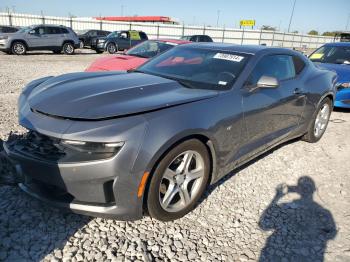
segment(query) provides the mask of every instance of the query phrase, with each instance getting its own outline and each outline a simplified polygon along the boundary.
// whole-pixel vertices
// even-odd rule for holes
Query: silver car
[[[0,36],[0,51],[3,51],[9,54],[24,55],[27,51],[38,50],[50,50],[57,54],[61,53],[62,51],[66,54],[74,54],[75,48],[79,48],[79,40],[75,32],[70,28],[64,26],[48,25],[35,25],[33,26],[25,27],[14,33],[10,34],[4,34]]]

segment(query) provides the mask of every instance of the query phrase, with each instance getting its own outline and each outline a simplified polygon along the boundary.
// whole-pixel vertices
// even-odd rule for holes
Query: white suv
[[[50,25],[36,25],[23,28],[16,32],[11,34],[4,34],[0,35],[0,51],[3,51],[9,54],[24,55],[27,51],[38,50],[50,50],[57,54],[61,53],[62,51],[66,54],[74,54],[74,50],[79,47],[79,40],[75,32],[70,28],[64,26]]]

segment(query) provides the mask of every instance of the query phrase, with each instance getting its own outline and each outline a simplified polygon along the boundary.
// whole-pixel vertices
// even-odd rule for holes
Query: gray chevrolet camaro
[[[180,218],[193,209],[208,185],[214,183],[232,170],[277,145],[294,138],[300,137],[309,142],[317,142],[324,133],[333,107],[336,73],[316,68],[305,56],[291,50],[258,46],[243,46],[223,44],[206,43],[179,46],[151,60],[132,72],[75,73],[35,80],[25,87],[18,102],[20,124],[29,130],[25,135],[7,141],[4,146],[7,155],[23,178],[20,187],[29,194],[54,206],[66,207],[77,213],[128,220],[139,219],[146,213],[157,219],[165,221]]]

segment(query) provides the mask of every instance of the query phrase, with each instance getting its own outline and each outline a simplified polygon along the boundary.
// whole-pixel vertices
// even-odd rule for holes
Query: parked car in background
[[[333,106],[336,76],[334,72],[319,69],[300,53],[288,49],[211,43],[180,45],[165,52],[132,71],[114,72],[81,72],[39,79],[27,84],[18,100],[19,123],[29,131],[22,136],[15,137],[4,144],[5,155],[16,165],[16,170],[23,179],[19,187],[29,194],[53,206],[66,207],[77,213],[128,220],[139,219],[146,213],[159,220],[168,221],[182,217],[192,210],[209,184],[213,184],[231,171],[283,142],[300,137],[309,142],[317,142],[324,135]]]
[[[108,56],[96,59],[86,70],[87,72],[102,71],[125,70],[130,70],[136,68],[141,65],[147,61],[151,58],[172,48],[180,44],[192,43],[184,40],[164,39],[159,39],[157,40],[148,40],[141,43],[133,47],[123,54],[119,54],[112,56]]]
[[[193,42],[213,42],[212,38],[210,36],[206,35],[191,35],[187,36],[182,36],[181,39],[184,40],[190,41]]]
[[[328,69],[336,72],[338,76],[337,85],[337,92],[335,100],[335,106],[343,108],[350,108],[350,42],[340,42],[336,43],[330,43],[326,44],[318,49],[312,53],[309,57],[315,64],[322,68]]]
[[[338,38],[340,42],[350,42],[350,31],[346,32],[337,32],[334,37],[334,41],[338,40]]]
[[[93,30],[89,29],[91,30],[77,30],[76,32],[80,41],[80,48],[89,47],[91,47],[92,41],[98,37],[104,37],[110,34],[111,33],[110,31],[98,30]]]
[[[7,26],[0,26],[0,34],[13,33],[17,32],[20,28],[19,27]]]
[[[61,53],[62,51],[66,54],[70,55],[74,53],[75,48],[79,48],[79,40],[75,32],[70,28],[64,26],[50,25],[35,25],[33,26],[25,27],[12,34],[0,36],[0,51],[3,51],[9,54],[24,55],[27,51],[40,50],[50,50],[57,54]]]
[[[128,49],[146,40],[148,40],[148,36],[144,32],[140,31],[129,30],[127,31],[116,31],[111,33],[106,37],[99,37],[93,40],[91,48],[95,50],[97,53],[101,53],[107,50],[111,54]]]

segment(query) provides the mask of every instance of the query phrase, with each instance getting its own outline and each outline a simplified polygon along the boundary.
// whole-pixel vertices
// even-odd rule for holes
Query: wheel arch
[[[11,42],[10,46],[12,49],[13,44],[16,42],[20,42],[24,44],[27,50],[29,49],[28,42],[27,44],[26,40],[22,39],[13,39]]]
[[[150,182],[153,176],[154,172],[157,167],[159,163],[168,152],[178,145],[186,141],[193,139],[197,139],[207,148],[210,160],[210,170],[209,174],[208,185],[214,181],[217,167],[216,162],[216,155],[215,146],[213,140],[207,134],[199,133],[195,133],[193,134],[188,134],[183,136],[171,139],[162,147],[158,151],[155,155],[154,159],[150,163],[147,169],[149,173],[149,175],[146,182],[146,186],[142,197],[143,205],[143,209],[146,210],[146,204],[148,191]]]

